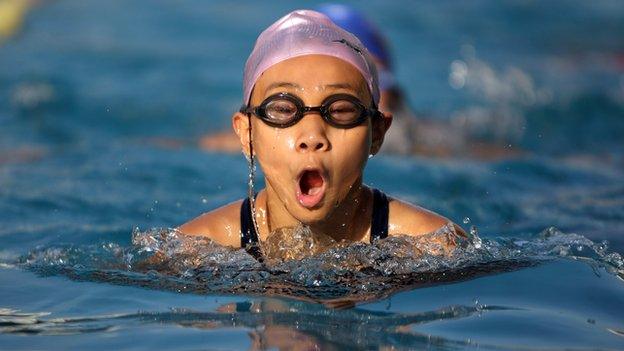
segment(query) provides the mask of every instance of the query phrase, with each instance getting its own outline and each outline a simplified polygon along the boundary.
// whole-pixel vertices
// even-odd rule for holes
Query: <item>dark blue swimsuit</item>
[[[376,189],[372,189],[373,193],[373,209],[371,223],[371,229],[370,242],[373,243],[388,236],[388,226],[389,202],[386,195],[382,192]],[[240,219],[241,223],[241,247],[245,248],[248,253],[260,261],[262,260],[262,254],[258,245],[259,240],[252,219],[251,204],[249,198],[245,198],[241,206]]]

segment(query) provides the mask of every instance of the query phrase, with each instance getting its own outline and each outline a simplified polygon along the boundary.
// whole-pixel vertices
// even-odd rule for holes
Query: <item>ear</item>
[[[393,115],[389,112],[381,112],[382,118],[375,118],[373,121],[373,126],[372,141],[370,153],[374,155],[378,153],[382,145],[384,140],[385,134],[390,127],[392,123]]]
[[[250,120],[248,116],[237,111],[232,117],[232,126],[240,141],[243,153],[247,156],[250,157],[249,143],[250,141],[249,137],[251,125],[250,124]]]

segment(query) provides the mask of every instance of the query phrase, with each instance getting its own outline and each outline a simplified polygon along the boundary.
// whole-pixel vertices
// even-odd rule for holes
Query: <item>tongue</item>
[[[300,181],[300,185],[302,193],[306,195],[314,195],[320,191],[323,184],[323,180],[318,171],[306,171],[302,176]]]

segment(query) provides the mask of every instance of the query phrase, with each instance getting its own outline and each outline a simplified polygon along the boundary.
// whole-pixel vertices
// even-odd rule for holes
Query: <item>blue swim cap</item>
[[[336,24],[356,36],[366,47],[370,53],[378,59],[389,69],[391,68],[391,60],[386,43],[379,29],[360,12],[349,5],[328,3],[317,6],[316,10],[326,15]]]

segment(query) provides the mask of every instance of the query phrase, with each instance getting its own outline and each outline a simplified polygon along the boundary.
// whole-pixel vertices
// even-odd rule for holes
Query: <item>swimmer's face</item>
[[[369,155],[377,153],[383,140],[383,135],[389,123],[380,120],[374,121],[369,117],[360,125],[345,130],[331,126],[316,112],[310,112],[294,125],[286,128],[278,128],[269,126],[256,117],[251,118],[253,150],[265,174],[269,199],[277,197],[289,214],[296,220],[306,224],[313,224],[328,218],[343,201],[353,186],[360,186],[363,170]],[[337,58],[321,55],[307,55],[286,60],[271,67],[263,73],[256,83],[251,98],[250,106],[258,106],[269,96],[279,93],[289,93],[301,99],[306,106],[319,106],[328,97],[337,94],[349,94],[360,100],[366,107],[371,107],[372,99],[365,80],[355,67]],[[234,116],[234,126],[247,153],[247,116],[239,114]]]

